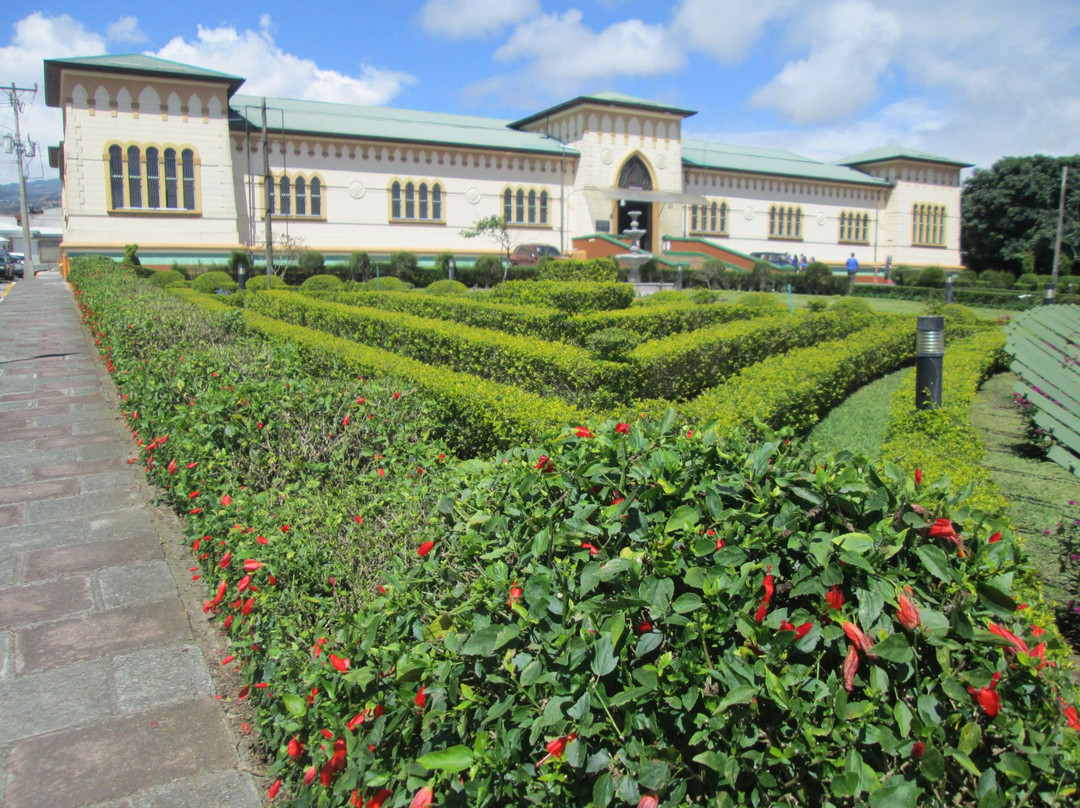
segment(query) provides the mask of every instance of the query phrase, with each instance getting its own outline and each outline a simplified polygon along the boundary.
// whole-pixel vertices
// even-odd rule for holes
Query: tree
[[[1025,157],[1007,157],[997,161],[989,170],[977,170],[965,183],[962,195],[961,235],[966,264],[973,269],[1007,269],[1019,274],[1026,257],[1027,265],[1046,275],[1051,271],[1057,223],[1062,167],[1069,166],[1069,173],[1061,254],[1070,264],[1080,257],[1080,155],[1059,158],[1036,155]]]
[[[518,237],[508,229],[506,221],[502,216],[493,215],[477,221],[473,227],[460,233],[465,238],[474,238],[482,235],[490,237],[501,247],[504,254],[502,279],[505,283],[510,261],[510,256]]]

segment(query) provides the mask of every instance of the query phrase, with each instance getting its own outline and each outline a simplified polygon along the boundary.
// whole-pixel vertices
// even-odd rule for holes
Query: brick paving
[[[151,505],[151,494],[136,466],[129,465],[130,440],[117,413],[115,391],[81,323],[70,289],[56,272],[46,272],[33,281],[0,286],[0,362],[0,807],[5,808],[173,808],[256,808],[263,804],[221,701],[216,699],[210,661],[221,658],[199,607],[199,592],[184,570],[177,525]]]

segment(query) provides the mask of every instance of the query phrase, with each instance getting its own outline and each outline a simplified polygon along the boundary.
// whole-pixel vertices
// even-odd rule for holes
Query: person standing
[[[857,272],[859,267],[859,264],[853,251],[846,263],[847,270],[849,281],[849,288],[854,286]]]

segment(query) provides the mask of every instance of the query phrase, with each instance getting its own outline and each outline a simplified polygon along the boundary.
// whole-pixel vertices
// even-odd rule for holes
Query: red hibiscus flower
[[[854,644],[850,645],[842,667],[845,688],[848,692],[852,692],[854,687],[854,678],[857,672],[859,664],[859,654]]]
[[[615,428],[615,432],[618,434],[628,435],[630,432],[630,428],[629,424],[622,422],[618,422]]]
[[[288,744],[287,751],[290,757],[295,760],[301,756],[304,750],[304,746],[297,737],[293,737]]]
[[[227,494],[223,494],[221,498],[221,504],[226,507],[230,505],[232,501],[232,497]]]
[[[424,542],[418,547],[417,552],[418,556],[425,556],[430,553],[434,546],[434,542],[430,540]]]
[[[917,759],[921,759],[925,752],[925,745],[922,741],[918,741],[913,744],[912,749],[912,756]]]
[[[802,639],[813,627],[813,622],[807,622],[797,627],[786,620],[781,621],[780,630],[794,631],[797,639]]]
[[[508,606],[511,606],[519,601],[523,594],[523,589],[515,584],[510,589],[508,601]]]
[[[167,466],[167,471],[170,476],[174,474],[177,467],[175,459],[172,459]]]
[[[640,798],[637,808],[658,808],[658,798],[653,795],[645,795]]]
[[[849,639],[854,647],[869,658],[876,659],[877,655],[872,651],[874,644],[866,634],[857,626],[850,622],[844,621],[841,626],[845,634]]]
[[[243,568],[246,572],[250,573],[254,572],[263,566],[263,562],[253,559],[248,559],[243,562]]]
[[[409,808],[430,808],[433,803],[433,789],[429,786],[425,786],[416,793],[410,803]]]
[[[349,669],[350,663],[349,659],[341,658],[331,653],[329,656],[330,663],[335,669],[341,672],[347,672]]]
[[[914,478],[916,486],[920,486],[922,484],[923,476],[921,468],[916,467],[914,474]]]
[[[899,607],[897,613],[898,621],[907,629],[913,631],[919,626],[921,622],[919,609],[907,594],[901,593],[898,597],[898,601]],[[911,587],[905,587],[905,593],[912,593]]]
[[[768,607],[775,590],[773,577],[771,574],[771,565],[767,565],[767,570],[762,583],[765,590],[765,594],[755,614],[755,620],[759,625],[767,614]]]
[[[426,687],[422,685],[414,698],[414,702],[420,710],[424,709],[427,700]]]
[[[988,538],[988,543],[998,543],[1001,539],[1001,532],[997,531]]]
[[[593,433],[587,428],[583,426],[580,426],[575,429],[575,435],[579,438],[585,439],[594,437]]]
[[[268,799],[272,800],[276,797],[279,792],[282,785],[282,780],[278,779],[269,787],[268,792]]]
[[[845,601],[843,593],[838,585],[835,585],[831,587],[826,595],[826,599],[833,610],[840,611]]]
[[[1000,637],[1009,643],[1003,649],[1011,655],[1015,656],[1019,653],[1030,654],[1029,649],[1026,643],[1016,635],[1010,631],[1002,627],[992,623],[988,623],[988,628],[990,632]]]
[[[937,518],[933,524],[927,530],[926,534],[931,538],[942,538],[950,540],[957,548],[960,558],[964,557],[966,553],[966,549],[962,541],[956,531],[952,521],[946,518]]]
[[[368,802],[365,808],[381,808],[385,802],[393,793],[387,788],[382,788]]]
[[[554,467],[551,461],[547,455],[541,455],[534,467],[538,470],[544,473],[549,473],[554,471]]]
[[[550,760],[561,758],[564,754],[566,745],[571,741],[577,738],[577,733],[572,733],[555,739],[546,743],[545,746],[548,754],[535,765],[539,767]]]

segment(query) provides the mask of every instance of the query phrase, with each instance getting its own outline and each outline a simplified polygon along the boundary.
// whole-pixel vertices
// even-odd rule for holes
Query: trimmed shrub
[[[311,276],[300,285],[300,289],[306,291],[330,291],[342,287],[342,280],[335,275],[321,274]]]
[[[310,277],[320,273],[325,267],[325,260],[324,256],[320,251],[312,249],[307,249],[300,253],[298,263],[301,273]]]
[[[589,334],[585,340],[585,347],[599,359],[618,362],[626,361],[627,356],[641,341],[637,335],[620,328],[607,328]]]
[[[372,278],[359,286],[364,290],[371,292],[399,292],[406,291],[412,288],[411,284],[394,276],[381,276],[377,278]]]
[[[267,276],[263,272],[248,279],[245,285],[247,291],[262,291],[269,288],[280,289],[289,288],[283,279],[276,276],[273,277],[272,282],[268,281]]]
[[[232,291],[236,289],[236,284],[225,271],[213,271],[205,272],[194,279],[192,288],[198,292],[203,293],[216,293],[220,289]]]
[[[481,255],[476,259],[471,267],[458,266],[455,274],[457,278],[468,286],[488,288],[493,287],[502,280],[503,272],[502,264],[499,258],[493,255]]]
[[[900,264],[894,267],[890,277],[894,284],[898,286],[913,286],[921,270],[917,268],[913,268],[907,265]]]
[[[163,288],[175,283],[183,283],[186,279],[182,273],[170,269],[168,270],[153,271],[152,275],[148,276],[148,280],[155,285]]]
[[[463,295],[468,293],[468,287],[463,283],[456,280],[442,279],[429,284],[424,290],[425,293],[433,295]]]
[[[985,270],[979,274],[979,280],[988,286],[995,289],[1010,289],[1014,286],[1015,278],[1013,274],[1007,271],[989,270]]]
[[[959,287],[973,287],[978,281],[978,273],[972,270],[965,270],[954,274],[953,278],[954,288]]]
[[[347,265],[348,281],[358,281],[362,282],[368,280],[371,276],[373,272],[372,262],[368,253],[360,251],[354,251],[349,254]]]
[[[874,309],[864,300],[849,298],[843,298],[833,302],[829,307],[830,311],[840,314],[848,314],[853,316],[859,318],[860,322],[867,322],[867,318],[872,318],[874,315]]]
[[[757,291],[763,292],[772,291],[774,287],[774,269],[773,265],[765,261],[755,261],[750,271],[750,288]]]
[[[618,263],[613,258],[597,258],[589,260],[562,259],[541,262],[538,272],[538,280],[545,281],[560,281],[613,283],[617,281]]]
[[[634,301],[635,289],[628,284],[543,281],[509,281],[496,286],[492,291],[492,299],[499,302],[543,306],[571,313],[625,309]]]
[[[1029,291],[1036,291],[1039,287],[1039,277],[1033,273],[1027,273],[1020,275],[1015,284],[1017,288],[1023,289]]]
[[[935,266],[930,266],[922,269],[916,278],[915,285],[922,287],[944,288],[946,279],[946,273],[941,267]]]
[[[583,345],[591,333],[608,328],[618,328],[631,331],[644,340],[652,340],[736,320],[744,320],[783,312],[783,304],[766,294],[767,303],[755,298],[746,303],[746,297],[736,303],[688,305],[684,302],[644,307],[634,306],[630,308],[576,315],[566,321],[564,333],[558,338]]]

